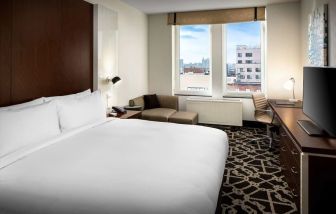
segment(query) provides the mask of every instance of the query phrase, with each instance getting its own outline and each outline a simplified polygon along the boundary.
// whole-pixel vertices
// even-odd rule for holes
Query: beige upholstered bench
[[[169,117],[168,121],[170,122],[184,124],[197,124],[198,122],[198,114],[194,112],[186,112],[180,111],[175,113]]]

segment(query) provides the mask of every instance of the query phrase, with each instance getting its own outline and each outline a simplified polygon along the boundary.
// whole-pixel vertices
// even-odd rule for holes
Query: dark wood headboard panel
[[[82,0],[2,0],[0,6],[0,106],[20,103],[40,97],[62,95],[79,92],[93,87],[93,5]]]

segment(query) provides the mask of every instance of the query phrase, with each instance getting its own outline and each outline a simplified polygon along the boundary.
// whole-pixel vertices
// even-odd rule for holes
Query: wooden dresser
[[[321,213],[336,213],[336,190],[336,139],[324,137],[314,137],[310,136],[298,125],[297,121],[302,119],[309,120],[309,118],[303,113],[302,108],[295,108],[291,107],[277,106],[274,101],[269,101],[271,107],[281,124],[280,133],[280,162],[283,173],[292,193],[300,213],[304,214]]]

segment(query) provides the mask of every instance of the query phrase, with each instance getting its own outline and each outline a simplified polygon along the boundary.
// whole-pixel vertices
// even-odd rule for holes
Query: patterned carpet
[[[279,150],[276,141],[274,144],[273,149],[269,149],[267,140],[263,140],[251,141],[251,139],[261,137],[261,135],[266,134],[266,128],[229,127],[221,126],[211,126],[223,130],[228,134],[229,140],[229,156],[227,161],[223,179],[223,183],[219,198],[216,214],[220,214],[228,213],[232,214],[237,213],[298,213],[296,206],[293,201],[287,184],[284,180],[279,163]]]

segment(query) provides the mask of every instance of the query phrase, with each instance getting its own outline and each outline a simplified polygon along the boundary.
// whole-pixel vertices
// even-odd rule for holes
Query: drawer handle
[[[297,155],[299,153],[295,151],[296,150],[291,150],[292,155]]]
[[[281,133],[280,136],[284,137],[288,137],[287,136],[285,133]]]
[[[298,197],[298,195],[299,194],[295,193],[296,192],[295,189],[291,189],[293,190],[291,192],[294,197]]]
[[[282,146],[281,149],[281,151],[285,152],[286,151],[285,146]]]
[[[296,169],[294,166],[292,167],[291,168],[292,173],[297,174],[298,174],[298,171],[294,170]]]

